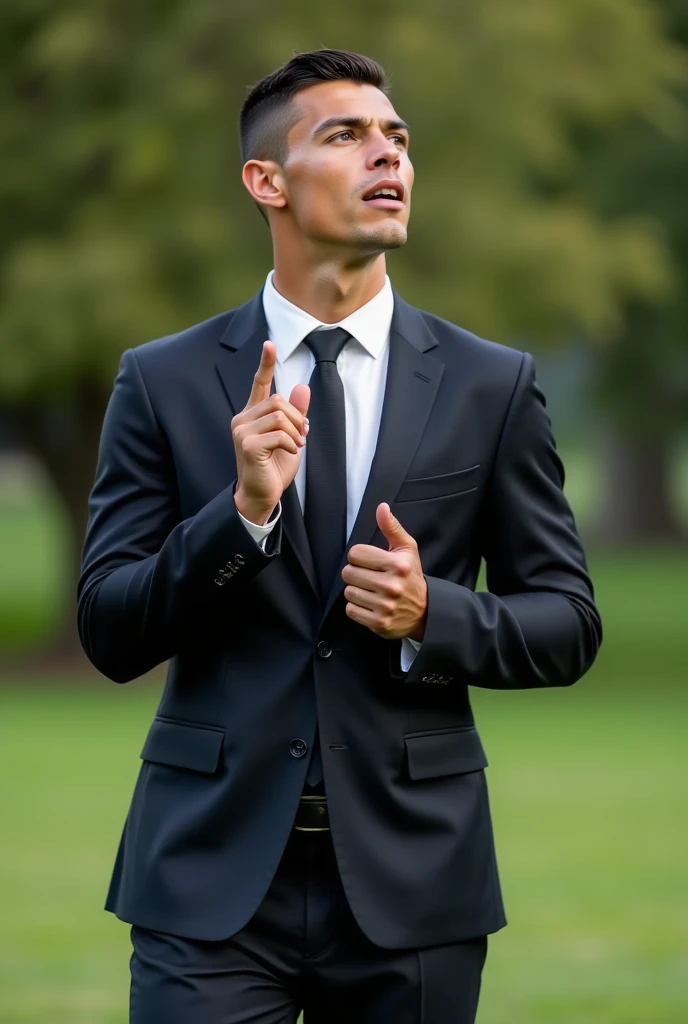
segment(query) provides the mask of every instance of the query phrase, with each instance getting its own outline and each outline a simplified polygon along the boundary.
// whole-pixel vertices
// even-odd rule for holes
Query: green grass
[[[67,524],[62,510],[55,496],[44,483],[19,476],[16,480],[11,472],[0,476],[0,563],[2,570],[0,581],[0,652],[22,652],[41,642],[53,629],[59,617],[67,579],[68,551]]]
[[[495,938],[483,1001],[481,1024],[515,1021],[578,1024],[640,1024],[688,1020],[688,902],[685,885],[685,866],[688,856],[688,829],[680,810],[684,798],[685,702],[679,699],[665,700],[604,698],[573,693],[494,695],[476,702],[484,739],[491,754],[490,778],[501,866],[511,926]]]
[[[579,687],[564,691],[501,693],[474,690],[476,713],[491,763],[488,775],[509,926],[491,939],[479,1022],[485,1024],[683,1024],[688,1020],[688,897],[685,880],[688,846],[685,806],[686,701],[682,695],[604,693],[594,672]],[[15,686],[3,693],[3,740],[0,763],[6,793],[0,866],[0,1021],[7,1024],[124,1024],[127,1018],[129,928],[101,909],[118,839],[138,766],[138,755],[159,693],[156,684],[117,688],[95,679],[91,689]]]
[[[591,569],[605,628],[605,642],[594,669],[575,688],[559,691],[471,691],[478,723],[490,760],[488,778],[509,926],[491,939],[478,1024],[685,1024],[688,1019],[688,827],[685,810],[688,650],[685,610],[688,587],[688,555],[638,555],[631,558],[592,557]],[[127,1021],[129,928],[101,909],[139,762],[139,753],[158,698],[160,682],[147,680],[119,688],[95,676],[77,687],[58,679],[4,679],[0,697],[0,773],[3,789],[0,853],[0,1024],[123,1024]],[[31,500],[0,501],[0,646],[10,638],[19,649],[41,635],[59,610],[57,583],[64,565],[64,536],[54,505],[43,495]]]

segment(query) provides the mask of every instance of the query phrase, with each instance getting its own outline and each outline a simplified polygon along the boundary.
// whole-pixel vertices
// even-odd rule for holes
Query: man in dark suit
[[[468,685],[506,689],[571,685],[591,667],[601,640],[600,620],[531,355],[483,340],[403,301],[388,282],[384,253],[405,243],[413,172],[408,153],[408,128],[391,106],[380,65],[355,53],[323,50],[297,56],[252,89],[240,113],[244,184],[271,227],[275,264],[261,292],[240,308],[124,353],[104,423],[79,587],[79,630],[87,655],[104,675],[124,684],[169,659],[167,682],[141,755],[143,760],[117,857],[106,907],[132,926],[130,1020],[136,1024],[293,1024],[302,1008],[307,1024],[466,1024],[474,1022],[488,935],[505,926],[484,773],[487,762],[470,708]],[[473,590],[484,557],[490,593]]]

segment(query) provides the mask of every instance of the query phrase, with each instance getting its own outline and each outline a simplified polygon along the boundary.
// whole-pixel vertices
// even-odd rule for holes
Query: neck
[[[386,274],[385,255],[379,253],[369,257],[362,257],[356,262],[345,262],[341,257],[308,261],[282,258],[275,246],[273,285],[282,296],[323,323],[337,323],[371,300],[384,287]]]

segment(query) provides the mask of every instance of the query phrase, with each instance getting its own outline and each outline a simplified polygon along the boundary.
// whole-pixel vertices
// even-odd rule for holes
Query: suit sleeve
[[[174,464],[167,440],[158,426],[133,349],[123,355],[103,423],[95,480],[89,500],[89,512],[77,598],[77,617],[80,639],[87,656],[102,673],[117,682],[128,682],[175,655],[201,617],[221,607],[230,616],[246,585],[281,552],[282,518],[278,518],[263,550],[247,530],[234,503],[235,479],[192,517],[180,519]]]
[[[536,382],[533,357],[525,353],[504,424],[481,512],[482,553],[486,561],[488,593],[476,592],[447,580],[426,575],[429,596],[426,627],[419,654],[407,674],[392,672],[408,683],[451,685],[456,682],[489,688],[508,689],[571,685],[592,666],[602,639],[602,626],[573,514],[563,492],[564,469],[556,448],[542,390]]]

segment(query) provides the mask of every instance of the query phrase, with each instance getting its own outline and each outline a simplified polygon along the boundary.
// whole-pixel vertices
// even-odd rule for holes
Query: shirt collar
[[[310,332],[319,327],[343,327],[375,358],[381,354],[390,332],[394,303],[393,293],[389,276],[385,275],[385,285],[371,300],[338,323],[325,325],[307,312],[289,301],[277,291],[273,283],[274,269],[267,276],[263,294],[263,304],[269,338],[276,345],[278,362],[283,363]]]

